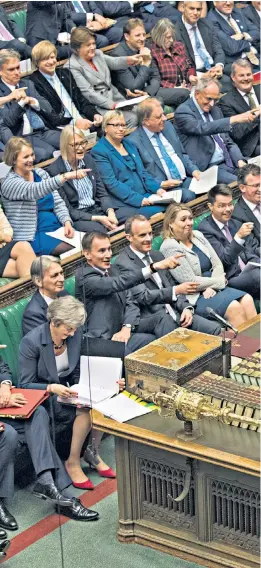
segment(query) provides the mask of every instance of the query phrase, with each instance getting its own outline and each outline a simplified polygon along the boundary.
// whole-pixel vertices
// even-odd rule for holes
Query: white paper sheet
[[[163,204],[172,203],[174,200],[176,203],[180,203],[181,201],[182,194],[182,190],[178,189],[174,190],[171,190],[166,192],[163,197],[160,196],[156,194],[150,196],[149,199],[153,204]]]
[[[60,32],[58,35],[57,40],[58,42],[63,43],[69,44],[70,42],[70,37],[71,37],[69,33],[67,32]]]
[[[248,163],[256,165],[261,166],[261,156],[255,156],[257,157],[253,157],[247,160],[248,162]]]
[[[205,171],[200,173],[200,179],[198,182],[194,177],[192,180],[189,187],[190,191],[193,191],[196,195],[200,195],[206,193],[213,187],[217,184],[217,182],[218,166],[216,165],[209,168]]]
[[[61,227],[55,231],[46,233],[48,235],[55,238],[65,242],[75,247],[74,253],[81,250],[81,242],[83,237],[85,233],[77,231],[76,230],[73,238],[68,238],[64,236],[64,227]]]
[[[121,423],[146,414],[155,410],[148,407],[144,407],[144,406],[129,398],[123,394],[119,394],[119,395],[107,400],[100,403],[95,406],[96,410],[109,417]]]
[[[126,107],[127,106],[132,106],[138,104],[143,101],[149,97],[149,95],[142,95],[144,96],[136,97],[132,98],[125,101],[121,101],[117,103],[115,108],[117,109]]]

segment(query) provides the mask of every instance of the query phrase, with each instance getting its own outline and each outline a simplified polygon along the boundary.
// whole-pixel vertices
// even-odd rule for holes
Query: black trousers
[[[29,140],[32,145],[34,150],[36,163],[39,163],[53,157],[53,152],[59,149],[60,145],[60,141],[61,131],[44,129],[45,130],[34,131],[33,134],[26,135],[25,138]]]
[[[177,314],[177,319],[176,321],[172,318],[170,314],[165,312],[165,307],[162,306],[162,309],[159,310],[154,314],[142,317],[141,318],[137,331],[143,333],[145,332],[152,333],[158,338],[163,336],[180,327],[179,319],[181,315]],[[192,324],[189,328],[190,329],[213,335],[219,335],[221,327],[218,323],[198,315],[193,315],[193,319]]]
[[[251,268],[247,268],[246,272],[244,271],[237,275],[232,278],[230,278],[228,282],[228,286],[236,289],[244,291],[249,294],[255,299],[260,299],[260,267],[251,266]]]
[[[21,445],[26,444],[30,455],[36,476],[47,470],[52,470],[54,473],[55,481],[59,489],[62,490],[71,484],[71,480],[66,471],[53,445],[50,434],[50,423],[48,414],[43,406],[39,406],[29,420],[4,420],[8,434],[13,442],[18,440]],[[13,464],[9,457],[9,471],[10,479],[8,485],[5,490],[7,494],[1,496],[10,497],[13,493]],[[0,456],[0,471],[2,471],[1,458]],[[3,453],[0,446],[0,451],[1,457]],[[1,495],[1,481],[0,483],[0,497]],[[13,432],[10,435],[10,428]]]

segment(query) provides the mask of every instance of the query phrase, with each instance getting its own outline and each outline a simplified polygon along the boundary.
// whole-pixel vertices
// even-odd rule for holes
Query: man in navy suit
[[[260,244],[260,225],[261,221],[260,204],[261,193],[260,190],[260,166],[253,164],[248,164],[240,169],[238,175],[238,184],[241,192],[241,196],[235,207],[232,217],[242,223],[249,222],[253,223],[253,234]]]
[[[217,32],[217,36],[226,55],[225,73],[229,74],[233,62],[240,57],[247,57],[254,66],[259,66],[259,48],[260,40],[258,27],[250,22],[244,15],[243,10],[234,8],[234,1],[214,1],[215,8],[208,13],[208,19],[214,26]]]
[[[255,116],[251,110],[241,114],[228,118],[224,118],[220,109],[215,104],[220,100],[220,88],[218,80],[207,77],[199,80],[195,88],[195,92],[190,99],[178,107],[175,113],[175,121],[183,144],[190,158],[197,163],[200,170],[204,171],[208,168],[214,165],[218,165],[218,177],[217,181],[220,183],[230,183],[237,180],[235,169],[245,166],[245,161],[239,148],[230,138],[229,133],[234,124],[255,121]]]
[[[181,201],[188,202],[195,198],[195,194],[189,190],[192,176],[199,180],[200,176],[200,171],[196,164],[191,161],[189,157],[185,152],[174,127],[170,122],[166,120],[162,107],[158,100],[154,98],[150,98],[137,105],[138,128],[128,137],[137,147],[145,169],[157,180],[161,183],[160,187],[166,190],[178,188],[182,190],[182,194]]]
[[[260,0],[258,1],[254,1],[248,2],[248,6],[247,6],[243,9],[243,13],[245,17],[249,20],[250,25],[252,25],[256,26],[259,30],[260,33],[260,28],[261,8],[261,2]]]
[[[208,204],[211,214],[200,223],[199,228],[212,245],[223,264],[229,286],[247,292],[257,299],[260,297],[260,270],[259,266],[255,266],[247,263],[252,262],[260,263],[260,251],[259,244],[253,234],[253,223],[249,222],[242,224],[238,221],[231,219],[234,207],[233,203],[232,190],[224,184],[218,184],[211,189],[208,194]]]
[[[152,28],[160,18],[168,18],[174,23],[180,18],[180,12],[168,1],[145,1],[134,0],[130,2],[124,1],[99,1],[97,2],[90,2],[90,5],[96,4],[98,12],[107,17],[117,20],[117,24],[125,25],[130,17],[139,18],[143,20],[146,32],[150,32]]]
[[[67,3],[71,11],[71,18],[76,26],[86,26],[96,34],[96,44],[99,49],[118,42],[120,41],[123,35],[123,28],[118,22],[112,26],[108,28],[108,23],[100,6],[101,2],[73,1],[67,2]]]

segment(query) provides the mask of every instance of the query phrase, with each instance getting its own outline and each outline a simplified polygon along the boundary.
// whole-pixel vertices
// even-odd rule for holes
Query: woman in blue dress
[[[13,238],[17,241],[29,241],[36,255],[50,254],[57,256],[73,248],[69,244],[46,234],[52,232],[64,226],[64,237],[71,238],[75,235],[68,209],[57,191],[66,181],[87,176],[87,170],[72,171],[52,177],[44,170],[33,166],[35,157],[30,142],[22,138],[12,137],[5,146],[4,157],[5,163],[12,167],[2,183],[1,192],[3,204],[6,216],[13,229]]]
[[[184,291],[191,305],[195,305],[195,313],[208,318],[206,307],[210,307],[220,315],[228,319],[235,328],[256,315],[256,311],[253,298],[244,292],[227,286],[226,278],[223,266],[212,246],[201,232],[193,229],[193,217],[190,208],[184,204],[171,204],[165,215],[163,227],[163,234],[164,240],[160,250],[166,257],[178,254],[184,255],[179,260],[179,266],[170,271],[174,278],[180,283],[184,283]],[[197,292],[193,294],[186,294],[187,284],[193,282],[198,282]]]

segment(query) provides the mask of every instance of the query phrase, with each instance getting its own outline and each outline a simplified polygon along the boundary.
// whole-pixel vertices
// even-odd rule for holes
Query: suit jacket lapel
[[[49,328],[49,324],[46,324],[43,329],[42,340],[43,349],[42,350],[42,355],[46,368],[48,372],[48,378],[49,382],[55,381],[56,383],[58,377],[52,341]],[[59,378],[58,381],[59,383]]]
[[[157,154],[155,150],[153,145],[144,131],[142,127],[139,127],[140,136],[143,144],[146,149],[153,159],[157,165],[163,172],[165,175],[165,172],[160,159]]]
[[[198,28],[202,37],[205,47],[209,54],[212,56],[212,47],[210,39],[208,33],[205,33],[206,31],[204,23],[199,20],[198,23]]]
[[[190,39],[189,35],[185,26],[183,22],[181,20],[179,27],[180,32],[182,37],[183,43],[184,43],[189,56],[191,60],[195,63],[195,57],[194,53]]]

